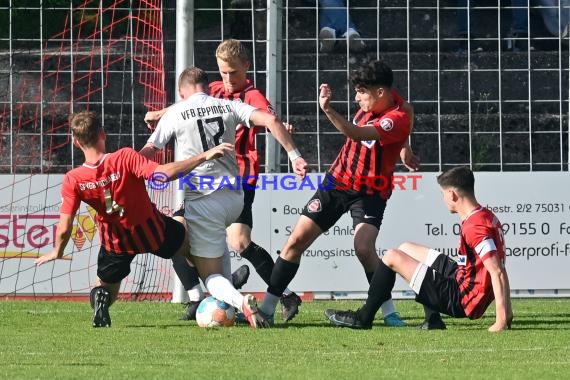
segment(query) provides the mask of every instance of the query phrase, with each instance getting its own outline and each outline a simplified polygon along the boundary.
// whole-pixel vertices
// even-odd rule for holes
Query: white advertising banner
[[[95,281],[99,237],[93,218],[93,211],[83,205],[75,222],[71,240],[66,251],[65,259],[36,268],[33,263],[35,256],[49,252],[53,246],[59,210],[61,175],[12,176],[0,176],[0,294],[46,294],[87,293]],[[570,176],[566,173],[554,172],[510,173],[476,173],[476,195],[481,204],[490,208],[503,223],[507,250],[507,266],[513,292],[523,295],[549,290],[551,294],[568,295],[570,279],[566,272],[570,266],[570,201],[566,193],[570,185]],[[399,182],[388,204],[376,246],[379,254],[406,241],[412,241],[435,248],[453,257],[457,255],[458,237],[460,222],[457,216],[449,213],[444,204],[435,178],[438,173],[400,173]],[[336,295],[365,293],[368,288],[364,272],[354,252],[352,218],[345,214],[332,228],[315,241],[303,255],[300,268],[290,288],[296,291],[330,292]],[[259,181],[253,209],[254,221],[253,240],[268,250],[275,259],[289,236],[304,206],[320,184],[324,175],[312,174],[303,182],[297,181],[292,174],[264,175]],[[265,291],[266,286],[252,268],[252,274],[243,291]],[[394,289],[402,295],[410,295],[408,286],[399,278]],[[232,253],[232,268],[248,263]],[[163,272],[171,267],[168,261],[160,260]]]
[[[482,172],[476,174],[476,195],[481,204],[491,209],[501,221],[504,227],[507,255],[507,266],[513,293],[532,295],[535,291],[552,290],[551,294],[563,294],[570,289],[570,277],[566,274],[570,264],[570,199],[567,194],[570,187],[570,176],[566,173],[554,172],[514,173],[494,173]],[[436,248],[442,252],[453,257],[457,255],[460,222],[457,215],[450,214],[443,202],[440,190],[436,180],[437,173],[399,173],[401,185],[396,187],[388,203],[376,245],[379,254],[406,241],[410,241]],[[291,289],[300,291],[349,292],[366,292],[368,288],[364,272],[354,253],[352,219],[346,213],[330,230],[326,232],[304,253],[299,271],[291,285]],[[253,240],[270,250],[273,257],[283,247],[303,208],[315,191],[306,186],[299,191],[301,183],[297,182],[296,190],[285,190],[280,182],[295,184],[292,176],[288,176],[288,181],[279,180],[279,189],[275,190],[270,181],[266,181],[266,186],[257,190],[254,205],[254,219]],[[266,289],[257,276],[252,274],[247,290]],[[408,293],[409,287],[399,276],[394,290]],[[316,187],[323,175],[310,175],[311,182]]]
[[[54,245],[61,201],[60,191],[63,175],[1,175],[0,180],[0,295],[73,295],[88,294],[96,280],[97,259],[100,245],[99,235],[95,220],[96,213],[93,209],[82,203],[74,221],[70,240],[64,252],[63,259],[54,261],[38,267],[34,263],[34,259],[43,254],[49,253]],[[136,258],[131,265],[131,274],[123,281],[122,291],[140,290],[149,284],[153,292],[171,292],[170,276],[171,261],[143,255]],[[172,212],[170,205],[161,205],[160,209],[167,214]]]

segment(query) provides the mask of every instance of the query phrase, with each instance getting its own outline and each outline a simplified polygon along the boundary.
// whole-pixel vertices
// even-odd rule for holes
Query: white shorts
[[[185,201],[185,216],[188,226],[188,232],[190,247],[190,253],[195,256],[201,257],[212,258],[222,257],[227,250],[226,235],[226,228],[233,223],[239,216],[243,208],[244,201],[243,192],[239,190],[220,189],[199,198]]]
[[[422,284],[425,278],[427,272],[429,268],[433,265],[435,261],[442,253],[434,249],[429,249],[425,262],[426,263],[419,263],[416,268],[414,272],[410,281],[409,285],[416,294],[419,294]]]

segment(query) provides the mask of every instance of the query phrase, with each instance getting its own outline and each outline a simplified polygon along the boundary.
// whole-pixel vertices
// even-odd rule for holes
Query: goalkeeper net
[[[60,186],[65,172],[83,162],[82,152],[72,147],[67,119],[69,114],[81,110],[93,110],[100,113],[107,133],[107,150],[112,151],[125,146],[141,149],[148,135],[143,119],[145,111],[163,108],[166,102],[162,20],[164,15],[160,0],[114,1],[87,0],[79,1],[46,0],[34,2],[13,2],[8,6],[0,6],[0,129],[0,297],[62,297],[85,296],[95,282],[97,258],[100,243],[93,211],[83,205],[75,220],[72,235],[63,259],[38,267],[34,263],[35,258],[53,249],[60,201]],[[171,284],[171,263],[151,255],[138,255],[131,267],[131,273],[121,287],[122,298],[165,298],[169,296]],[[163,213],[172,214],[172,194],[167,190],[150,194]],[[158,160],[170,160],[171,151],[166,151]]]

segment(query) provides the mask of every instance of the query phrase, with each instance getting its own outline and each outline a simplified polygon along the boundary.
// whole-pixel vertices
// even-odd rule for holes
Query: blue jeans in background
[[[475,28],[478,22],[478,19],[475,13],[470,11],[477,1],[472,0],[457,0],[457,7],[461,7],[457,12],[457,16],[458,34],[464,36],[468,35],[468,28],[471,35],[477,32]],[[529,0],[511,0],[510,6],[515,8],[511,9],[511,28],[513,33],[520,34],[528,34],[528,4]],[[469,26],[468,23],[468,18],[469,20]]]
[[[319,28],[329,27],[335,30],[337,36],[342,36],[346,33],[348,29],[352,29],[356,31],[356,27],[349,17],[347,7],[342,0],[319,0]]]

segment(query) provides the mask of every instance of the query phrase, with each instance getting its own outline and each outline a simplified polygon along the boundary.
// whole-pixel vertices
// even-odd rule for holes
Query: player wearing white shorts
[[[226,240],[226,228],[237,219],[243,207],[243,194],[237,177],[239,172],[235,155],[225,155],[224,157],[210,164],[198,166],[193,172],[183,177],[179,182],[184,183],[185,199],[185,216],[187,223],[193,261],[203,282],[211,295],[240,309],[253,327],[267,327],[267,321],[257,313],[256,299],[251,295],[243,296],[236,290],[228,279],[230,275],[230,260]],[[176,149],[180,159],[195,155],[223,143],[235,144],[236,128],[238,124],[265,126],[288,153],[295,174],[304,178],[307,164],[300,154],[283,124],[276,116],[246,104],[223,99],[214,98],[207,95],[208,83],[205,72],[199,68],[193,67],[183,71],[179,78],[179,94],[183,100],[170,107],[163,116],[144,148],[162,149],[171,138],[175,137],[177,142]]]

